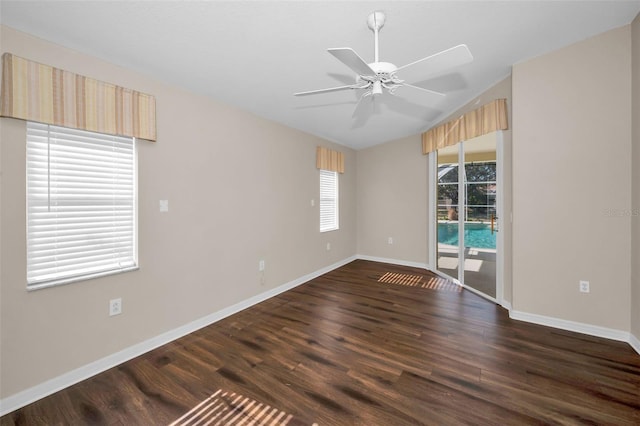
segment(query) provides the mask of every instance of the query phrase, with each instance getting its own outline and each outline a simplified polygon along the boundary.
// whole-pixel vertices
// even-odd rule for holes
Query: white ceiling
[[[350,147],[358,149],[422,132],[508,75],[512,65],[616,27],[629,24],[640,11],[640,1],[412,1],[365,2],[361,1],[222,1],[197,2],[177,1],[84,1],[0,1],[0,19],[3,24],[211,97],[261,116]],[[367,15],[374,10],[383,10],[388,18],[380,33],[380,60],[401,66],[461,43],[467,44],[475,58],[473,62],[443,75],[429,75],[428,70],[420,67],[409,68],[400,78],[426,88],[446,92],[448,96],[436,102],[419,91],[401,87],[397,97],[383,99],[378,111],[367,120],[352,115],[358,96],[355,91],[337,92],[304,97],[293,97],[294,92],[351,84],[354,74],[325,50],[332,47],[351,47],[368,62],[373,62],[373,34],[366,24]]]

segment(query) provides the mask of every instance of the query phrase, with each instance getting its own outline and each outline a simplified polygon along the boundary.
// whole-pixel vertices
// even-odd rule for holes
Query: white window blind
[[[137,267],[136,198],[136,156],[134,139],[29,122],[27,126],[27,287],[31,289],[55,285],[133,269]]]
[[[339,229],[338,198],[338,172],[330,171],[320,169],[320,232],[324,232]]]

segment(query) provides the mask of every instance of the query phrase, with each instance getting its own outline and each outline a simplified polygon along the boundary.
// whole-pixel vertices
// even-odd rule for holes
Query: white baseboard
[[[639,354],[640,354],[640,339],[639,339],[634,335],[630,333],[629,343],[634,350]]]
[[[509,311],[511,311],[512,310],[512,306],[510,302],[506,300],[503,299],[500,303],[501,306],[505,309]]]
[[[0,400],[0,416],[4,415],[54,393],[109,369],[186,335],[254,305],[300,285],[355,260],[357,256],[352,256],[338,262],[242,301],[184,325],[129,347],[125,349],[63,374],[59,376],[13,395]]]
[[[372,261],[384,263],[394,264],[396,265],[413,267],[426,269],[431,270],[428,264],[424,263],[394,259],[377,257],[373,256],[363,255],[356,255],[356,258],[362,260]]]
[[[511,310],[509,314],[510,318],[523,321],[551,327],[585,334],[593,336],[606,338],[618,341],[630,342],[630,333],[624,331],[583,323],[551,317],[519,311]]]

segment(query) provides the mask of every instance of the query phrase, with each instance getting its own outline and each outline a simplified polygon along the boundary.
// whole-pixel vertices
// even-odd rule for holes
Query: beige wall
[[[631,302],[631,332],[640,342],[640,13],[633,22],[632,27],[632,53],[633,57],[632,70],[632,94],[633,98],[632,111],[633,153],[632,168],[633,172],[632,181],[632,194],[633,214],[631,219],[632,223],[632,279]]]
[[[513,308],[517,311],[627,331],[630,323],[630,217],[616,214],[630,210],[631,178],[631,41],[630,26],[625,26],[514,66],[513,73]],[[590,280],[591,294],[581,294],[578,290],[578,280]]]
[[[30,59],[153,94],[157,97],[158,142],[139,142],[139,271],[31,292],[25,291],[25,122],[1,118],[1,285],[0,397],[5,397],[158,335],[356,254],[356,160],[354,151],[268,121],[115,66],[3,27],[2,49]],[[318,214],[319,176],[315,166],[315,147],[320,144],[343,151],[346,156],[346,173],[340,176],[340,231],[320,234]],[[123,315],[108,318],[108,300],[117,297],[123,298]],[[258,259],[266,259],[265,285],[261,284],[258,268]],[[169,213],[158,213],[159,199],[169,199]],[[331,251],[326,250],[326,242],[331,242]]]
[[[358,171],[357,176],[358,242],[358,254],[363,255],[426,264],[428,260],[427,206],[428,198],[427,158],[421,152],[421,138],[419,134],[362,150],[357,152]],[[388,244],[388,237],[393,237],[393,244]]]

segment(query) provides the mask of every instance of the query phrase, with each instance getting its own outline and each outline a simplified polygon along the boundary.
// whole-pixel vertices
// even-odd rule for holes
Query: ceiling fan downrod
[[[374,32],[374,61],[375,63],[379,62],[379,31],[384,25],[386,18],[384,12],[380,11],[374,11],[368,16],[367,23],[368,27]]]

